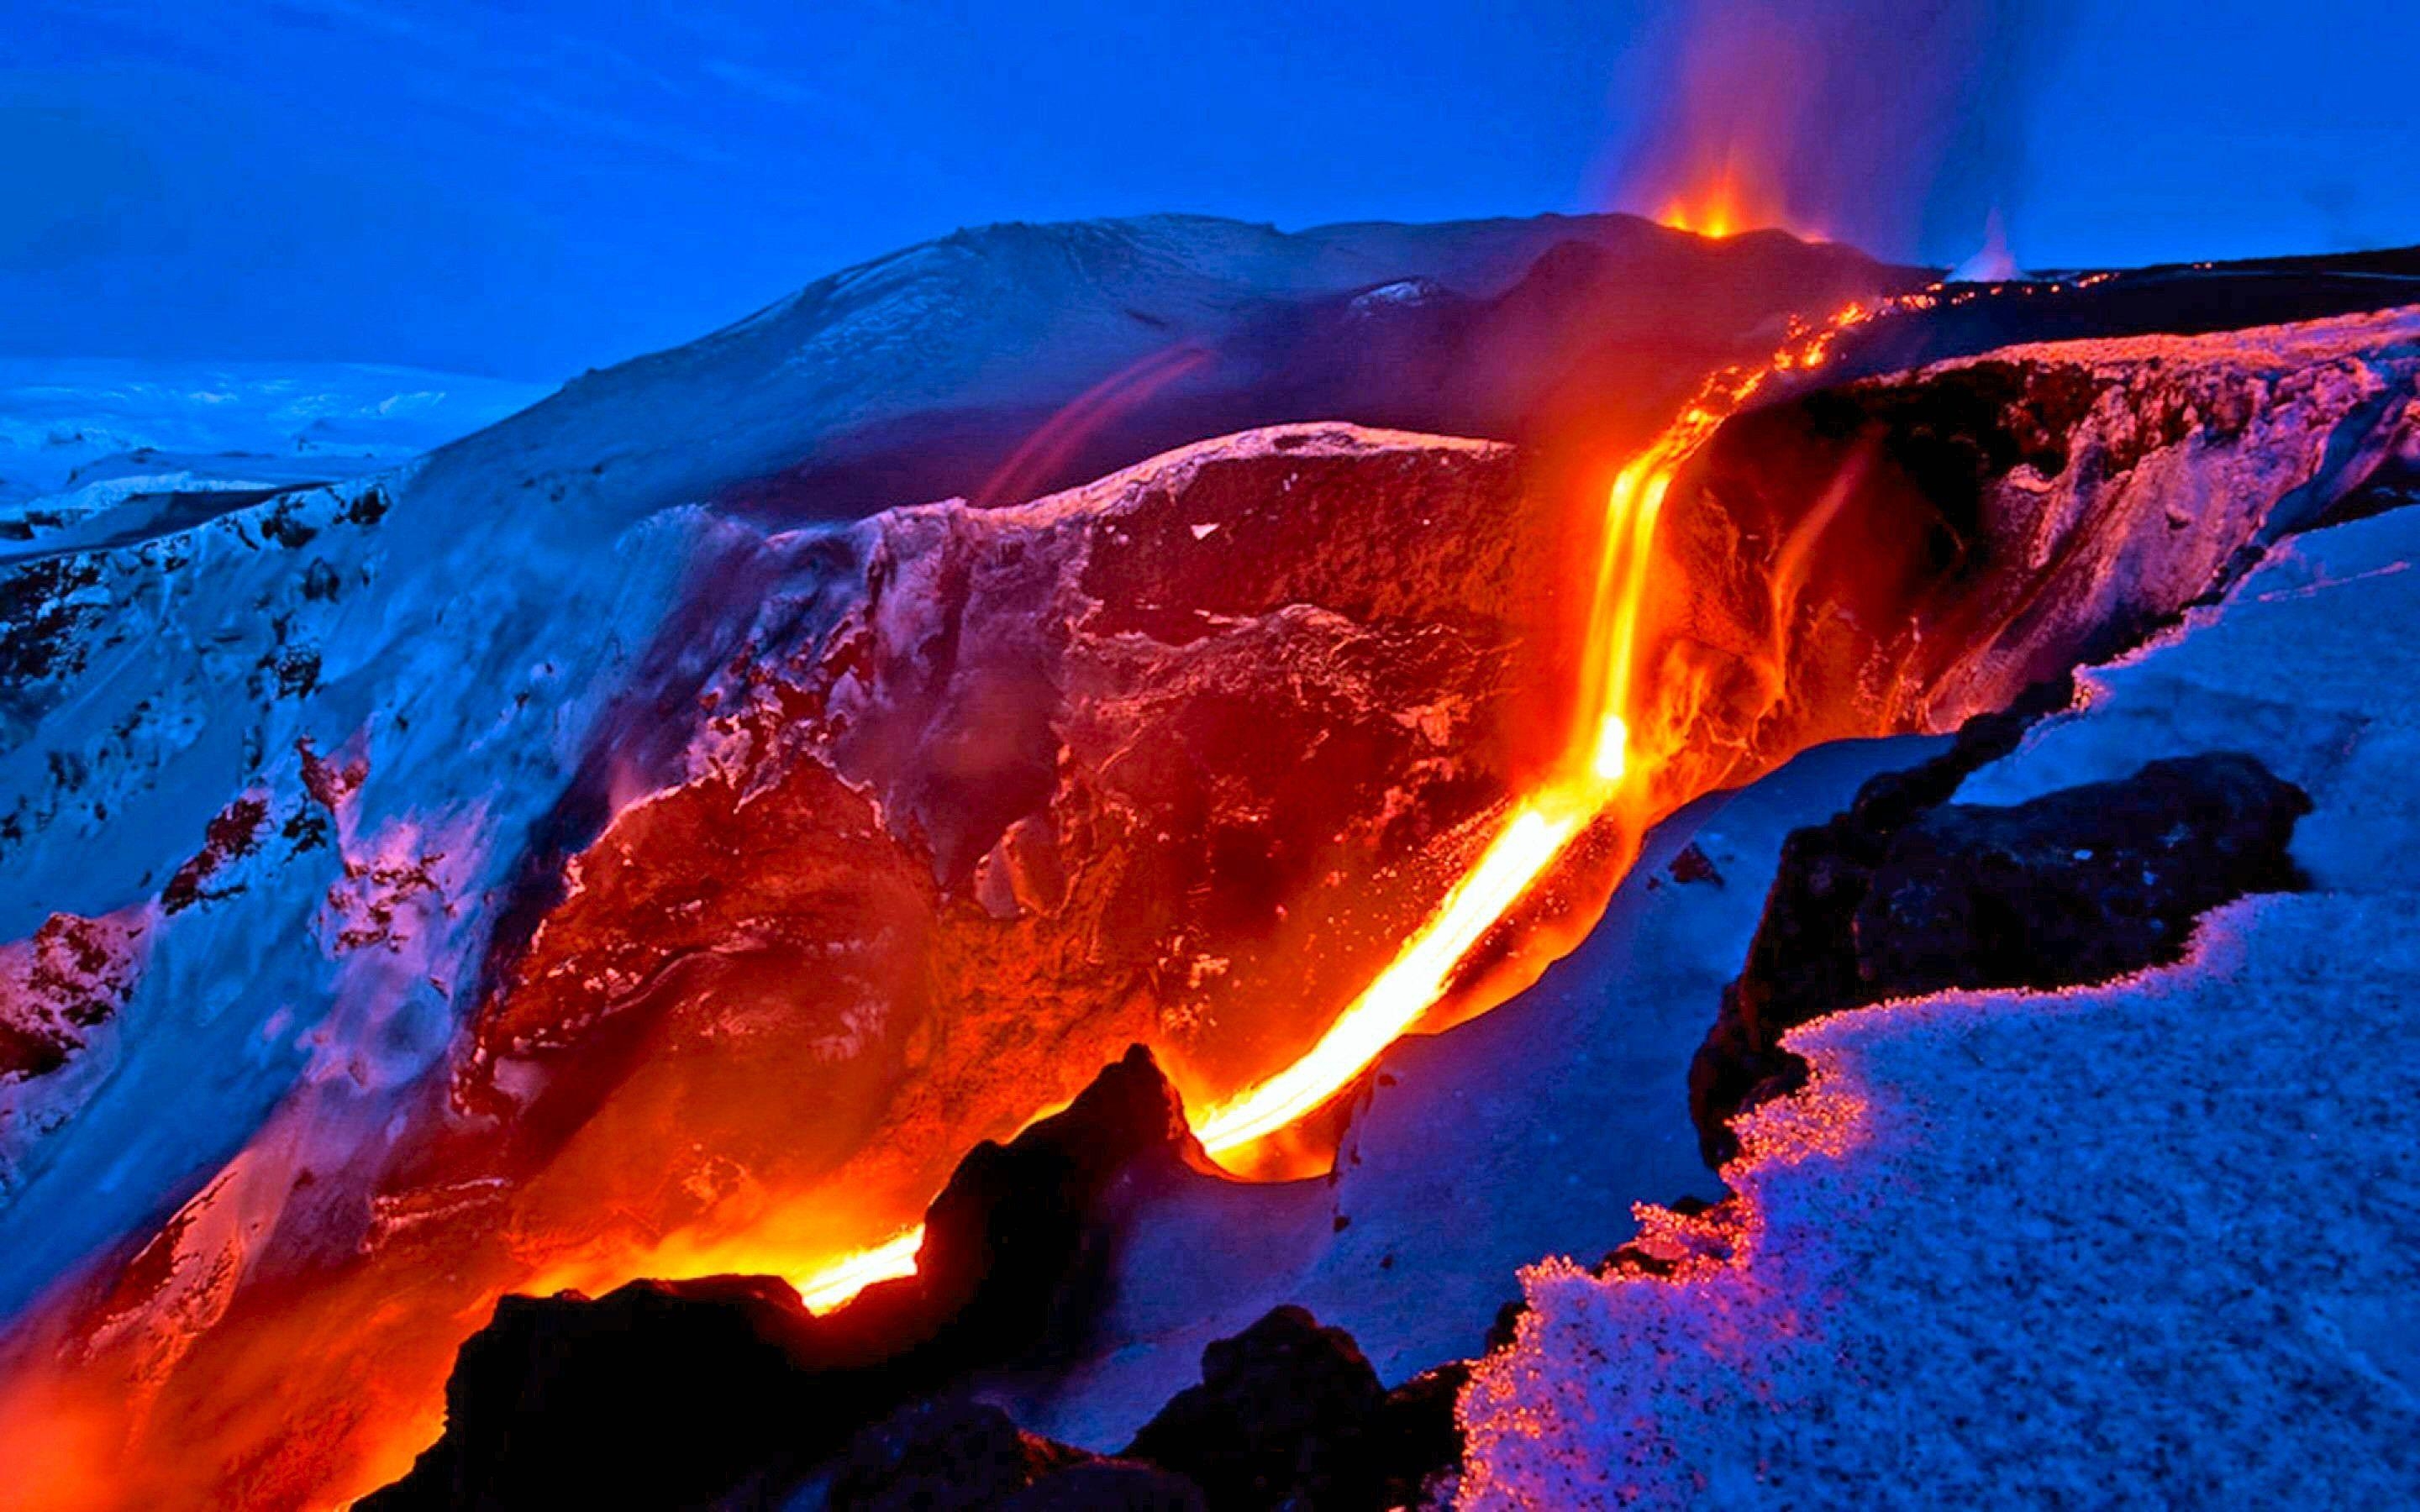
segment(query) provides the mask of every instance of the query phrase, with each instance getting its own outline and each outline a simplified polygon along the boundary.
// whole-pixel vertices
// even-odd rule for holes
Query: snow
[[[112,359],[52,360],[0,358],[0,522],[24,519],[28,512],[85,513],[134,492],[331,481],[384,468],[491,424],[544,396],[542,385],[398,367],[349,363],[166,363]]]
[[[2178,636],[2096,676],[2092,702],[1971,781],[1962,798],[2003,803],[2197,749],[2246,748],[2308,788],[2318,806],[2295,840],[2316,891],[2240,903],[2206,922],[2194,958],[2173,970],[2057,995],[1962,993],[1840,1016],[1792,1037],[1817,1072],[1815,1087],[1750,1119],[1747,1154],[1725,1174],[1744,1196],[1744,1219],[1668,1223],[1707,1245],[1705,1261],[1680,1280],[1599,1279],[1551,1262],[1524,1275],[1533,1310],[1514,1349],[1487,1362],[1463,1405],[1472,1437],[1464,1506],[2404,1504],[2420,1478],[2420,1189],[2401,1157],[2420,1066],[2390,1049],[2420,1025],[2420,809],[2410,791],[2420,725],[2402,691],[2420,669],[2409,628],[2420,620],[2420,515],[2405,511],[2302,537]]]
[[[1446,295],[1447,290],[1431,279],[1405,279],[1388,284],[1364,291],[1353,299],[1350,307],[1358,313],[1387,305],[1412,305],[1433,301]]]
[[[732,538],[696,511],[671,511],[586,543],[544,512],[495,513],[472,501],[413,490],[411,468],[334,488],[315,489],[100,551],[15,569],[58,572],[58,661],[43,675],[19,677],[0,709],[0,767],[10,884],[0,895],[0,938],[24,938],[54,910],[94,917],[144,903],[198,849],[209,816],[240,792],[263,795],[271,815],[259,850],[211,879],[227,896],[166,919],[120,1015],[65,1072],[12,1088],[0,1106],[0,1314],[96,1248],[157,1220],[237,1151],[289,1090],[317,1082],[325,1106],[309,1120],[334,1150],[380,1126],[387,1099],[442,1049],[521,856],[597,743],[602,720],[635,675],[691,563]],[[397,908],[398,930],[368,949],[341,949],[349,864],[372,872],[404,850],[443,855],[434,909]],[[359,751],[369,772],[331,844],[314,845],[287,832],[318,808],[303,790],[301,740],[323,753]],[[311,666],[308,689],[284,687],[271,668]]]

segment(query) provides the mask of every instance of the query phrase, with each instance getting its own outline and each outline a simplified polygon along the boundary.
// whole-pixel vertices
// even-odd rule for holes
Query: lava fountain
[[[1786,220],[1776,197],[1757,193],[1735,166],[1728,163],[1702,186],[1662,203],[1654,218],[1668,227],[1714,239],[1723,239],[1755,228],[1782,225]]]

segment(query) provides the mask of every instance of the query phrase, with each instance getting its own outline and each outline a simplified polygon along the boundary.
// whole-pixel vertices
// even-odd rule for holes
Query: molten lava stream
[[[1303,1057],[1276,1075],[1205,1113],[1187,1112],[1202,1146],[1214,1157],[1240,1152],[1316,1110],[1354,1079],[1443,995],[1453,974],[1483,934],[1508,913],[1594,814],[1599,805],[1576,801],[1560,788],[1520,807],[1424,927]],[[809,1307],[821,1311],[838,1305],[870,1284],[912,1273],[923,1230],[917,1228],[852,1255],[797,1284]],[[1620,721],[1606,726],[1620,740]]]
[[[1720,372],[1654,442],[1619,472],[1608,492],[1583,661],[1574,693],[1570,728],[1579,734],[1559,775],[1514,808],[1481,856],[1416,934],[1300,1059],[1226,1102],[1187,1113],[1202,1143],[1213,1157],[1240,1153],[1309,1115],[1344,1088],[1446,994],[1461,965],[1582,833],[1627,795],[1621,817],[1637,833],[1651,816],[1643,779],[1675,736],[1662,712],[1640,707],[1635,684],[1639,625],[1658,519],[1673,478],[1720,424],[1776,375],[1820,365],[1839,332],[1871,317],[1881,308],[1852,304],[1820,326],[1798,332],[1765,365]],[[829,1311],[874,1282],[913,1274],[923,1230],[914,1227],[797,1280],[808,1306]],[[1643,753],[1637,732],[1654,733]]]

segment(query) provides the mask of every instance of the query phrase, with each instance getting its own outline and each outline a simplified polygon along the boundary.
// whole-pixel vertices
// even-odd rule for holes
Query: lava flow
[[[1658,520],[1674,477],[1721,424],[1776,376],[1821,365],[1839,332],[1878,314],[1881,307],[1852,303],[1818,326],[1797,330],[1765,364],[1721,370],[1646,450],[1620,471],[1609,488],[1570,726],[1576,736],[1554,777],[1511,810],[1479,858],[1389,964],[1299,1059],[1226,1101],[1187,1114],[1203,1147],[1214,1157],[1234,1156],[1305,1118],[1342,1091],[1443,997],[1474,950],[1590,825],[1608,814],[1627,823],[1632,842],[1650,816],[1646,801],[1620,803],[1634,775],[1652,768],[1678,733],[1668,709],[1642,707],[1635,686],[1639,627]],[[923,1231],[915,1227],[795,1280],[809,1307],[828,1311],[876,1282],[913,1274]]]

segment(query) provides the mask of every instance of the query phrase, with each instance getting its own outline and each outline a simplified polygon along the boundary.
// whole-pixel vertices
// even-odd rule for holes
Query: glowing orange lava
[[[1819,326],[1800,328],[1765,364],[1719,372],[1653,442],[1619,472],[1609,489],[1594,584],[1590,598],[1586,656],[1575,688],[1572,728],[1585,737],[1566,757],[1558,775],[1512,810],[1479,859],[1391,962],[1341,1014],[1310,1051],[1288,1067],[1213,1107],[1187,1110],[1202,1146],[1215,1157],[1240,1152],[1313,1112],[1343,1089],[1440,999],[1481,939],[1509,914],[1580,834],[1616,805],[1637,774],[1651,769],[1674,733],[1652,722],[1634,685],[1639,625],[1658,519],[1675,476],[1722,423],[1776,376],[1821,365],[1838,333],[1888,306],[1850,305]],[[914,1227],[796,1280],[810,1308],[829,1310],[876,1281],[912,1274],[923,1230]],[[1642,802],[1623,816],[1637,825],[1648,818]],[[1652,731],[1652,748],[1641,750],[1639,735]]]
[[[881,1244],[850,1254],[810,1277],[799,1280],[797,1284],[805,1305],[816,1312],[829,1311],[876,1282],[907,1276],[915,1273],[917,1252],[924,1233],[920,1226],[896,1236]]]
[[[1735,175],[1727,169],[1711,182],[1668,202],[1659,210],[1655,219],[1669,227],[1719,240],[1758,226],[1777,224],[1777,217],[1760,213],[1747,205]]]
[[[1753,230],[1777,227],[1807,240],[1825,240],[1822,231],[1808,227],[1789,212],[1782,190],[1754,165],[1753,157],[1732,153],[1714,165],[1701,167],[1690,175],[1685,188],[1650,199],[1658,206],[1654,219],[1668,227],[1714,239],[1723,239]]]

